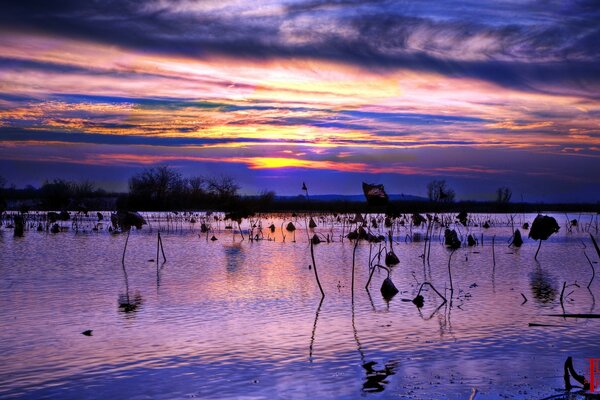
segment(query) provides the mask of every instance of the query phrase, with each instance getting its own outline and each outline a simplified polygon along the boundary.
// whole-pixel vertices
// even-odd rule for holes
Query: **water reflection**
[[[158,263],[157,261],[156,270],[156,276],[157,292],[160,287],[161,279],[161,271],[162,271],[164,267],[166,262],[163,262],[160,266],[159,268]]]
[[[563,329],[547,313],[560,312],[560,290],[563,282],[585,282],[570,295],[569,312],[578,313],[593,312],[600,289],[598,278],[586,289],[591,270],[579,247],[584,234],[561,232],[548,241],[541,266],[533,261],[537,243],[527,240],[517,255],[498,249],[513,234],[510,226],[493,227],[486,231],[473,227],[474,234],[496,235],[496,267],[489,241],[484,247],[458,249],[451,262],[455,293],[452,309],[430,290],[423,292],[425,304],[420,309],[410,302],[421,282],[432,282],[444,295],[448,295],[448,254],[437,228],[431,242],[431,262],[422,262],[423,242],[402,241],[411,227],[397,226],[394,250],[401,255],[401,265],[393,270],[393,281],[402,292],[389,304],[378,292],[386,273],[375,272],[370,292],[362,290],[369,277],[369,265],[378,260],[380,244],[360,243],[357,248],[354,297],[350,284],[353,244],[347,240],[318,245],[317,264],[327,298],[322,304],[312,270],[307,238],[300,222],[296,245],[283,225],[287,240],[232,241],[230,231],[211,230],[220,241],[197,240],[199,227],[164,234],[171,247],[168,270],[147,260],[156,253],[156,232],[132,231],[126,264],[121,264],[124,237],[97,233],[52,235],[32,230],[17,242],[0,227],[0,251],[3,255],[0,300],[2,320],[0,327],[0,398],[160,398],[184,398],[192,393],[199,398],[355,398],[375,394],[379,398],[434,398],[465,399],[474,385],[489,397],[546,398],[562,385],[562,376],[556,373],[564,362],[564,351],[572,352],[577,369],[583,368],[584,359],[597,353],[597,331],[594,320],[563,321]],[[344,227],[336,224],[331,235],[337,239]],[[319,224],[314,233],[327,234],[330,228]],[[275,233],[280,235],[281,220],[274,219]],[[80,332],[93,327],[93,339]],[[531,300],[522,305],[522,292]],[[523,330],[532,322],[541,326]],[[83,305],[80,293],[88,294]],[[352,325],[347,321],[352,307]]]
[[[323,304],[324,298],[322,296],[319,304],[315,313],[315,317],[312,331],[310,344],[309,347],[309,360],[312,364],[313,360],[313,349],[316,333],[317,324],[322,304]]]
[[[128,276],[126,268],[124,261],[122,263],[122,269],[124,278],[125,288],[125,293],[119,294],[118,299],[118,308],[120,312],[127,314],[136,312],[143,302],[143,299],[139,291],[136,290],[135,294],[131,297],[130,294]]]
[[[362,365],[366,373],[366,377],[362,389],[365,392],[382,392],[385,388],[384,384],[388,384],[389,382],[386,378],[391,375],[396,374],[394,370],[398,363],[394,361],[384,364],[384,369],[375,369],[374,366],[378,363],[374,361],[370,361]]]
[[[225,258],[226,264],[226,268],[227,272],[232,273],[236,273],[244,262],[245,254],[242,248],[242,243],[235,243],[230,245],[226,245],[223,247]]]
[[[361,365],[365,372],[365,376],[362,388],[362,392],[381,392],[385,390],[385,386],[384,385],[390,382],[386,379],[391,375],[395,374],[394,369],[397,365],[396,361],[386,362],[383,369],[375,369],[376,361],[366,361],[366,356],[359,338],[358,332],[355,321],[355,307],[354,300],[353,297],[351,302],[352,320],[352,327],[357,350],[360,353]]]
[[[548,304],[553,302],[556,298],[558,290],[555,281],[549,272],[543,270],[538,262],[535,271],[530,274],[530,285],[533,296],[540,304]]]
[[[139,309],[143,303],[143,299],[139,291],[136,290],[133,296],[130,296],[128,289],[125,294],[119,294],[118,301],[119,306],[118,307],[120,312],[127,314],[134,313],[139,310]]]

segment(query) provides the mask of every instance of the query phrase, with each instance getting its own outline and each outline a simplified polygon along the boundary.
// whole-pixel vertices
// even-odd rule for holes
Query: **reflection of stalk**
[[[496,263],[495,260],[495,234],[492,238],[492,246],[493,262],[494,267]],[[539,249],[538,250],[539,252]],[[537,253],[536,254],[537,256]]]
[[[313,327],[310,344],[309,349],[309,362],[313,363],[312,362],[313,360],[312,357],[313,351],[313,347],[315,339],[317,324],[320,311],[324,298],[325,297],[322,297],[315,314],[315,318],[314,322]]]
[[[352,269],[352,278],[351,287],[352,299],[354,296],[354,291],[355,271],[355,255],[358,244],[359,239],[357,238],[355,242],[354,248],[353,250]]]
[[[351,307],[352,317],[351,319],[354,337],[357,344],[357,349],[360,355],[361,361],[361,365],[364,365],[366,361],[365,360],[365,356],[359,339],[358,334],[355,323],[355,310],[354,301],[352,298]]]
[[[238,228],[240,232],[242,242],[243,240],[244,242],[244,237],[241,226],[241,221],[242,220],[238,221]]]
[[[325,295],[318,276],[317,268],[314,255],[314,250],[313,248],[314,246],[311,240],[310,242],[311,257],[312,259],[314,272],[315,274],[316,280],[322,295],[322,300],[325,296]]]
[[[365,287],[365,289],[367,293],[370,303],[372,307],[373,311],[376,311],[376,308],[372,298],[369,290],[368,287]]]
[[[124,267],[125,255],[127,246],[130,233],[131,230],[129,228],[128,232],[124,248],[122,258],[122,263]]]
[[[428,240],[430,232],[431,225],[433,221],[428,221],[424,242],[423,259],[423,264],[425,264],[427,256]]]
[[[125,265],[124,260],[122,263],[122,268],[123,270],[125,283],[126,291],[127,304],[131,304],[130,301],[129,293],[128,276]]]

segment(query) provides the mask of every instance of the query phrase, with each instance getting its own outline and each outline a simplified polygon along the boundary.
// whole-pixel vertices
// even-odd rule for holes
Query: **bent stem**
[[[447,301],[446,297],[441,294],[430,282],[423,282],[420,287],[418,292],[417,295],[418,296],[420,295],[422,290],[425,285],[427,285],[433,289],[434,291],[443,301],[442,305],[447,302]]]
[[[314,246],[311,240],[310,242],[310,248],[312,261],[313,263],[313,267],[317,283],[319,288],[322,295],[322,300],[325,296],[325,294],[321,285],[318,275],[317,268],[314,255]]]
[[[452,256],[456,250],[452,250],[452,251],[449,257],[448,266],[448,270],[450,283],[451,299],[453,296],[453,286],[451,270],[451,260]]]
[[[534,257],[535,260],[537,260],[537,257],[541,247],[542,241],[541,239],[540,239],[538,247]]]
[[[592,276],[587,286],[588,290],[589,289],[595,277],[595,269],[593,264],[589,257],[587,255],[585,251],[584,250],[584,255],[589,263],[592,270]]]
[[[367,291],[373,275],[376,269],[376,268],[380,268],[386,270],[388,275],[387,274],[388,279],[390,275],[390,270],[388,267],[378,264],[374,266],[373,267],[369,276],[369,278],[365,286],[365,288]]]

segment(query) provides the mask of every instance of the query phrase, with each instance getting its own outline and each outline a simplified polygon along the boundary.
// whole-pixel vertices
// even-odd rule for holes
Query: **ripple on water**
[[[425,306],[419,310],[410,302],[422,282],[429,281],[449,298],[448,251],[441,245],[439,232],[434,236],[429,263],[422,263],[423,242],[405,242],[409,227],[396,228],[394,250],[401,260],[390,275],[401,292],[388,304],[378,291],[386,273],[375,272],[369,293],[365,291],[368,257],[374,257],[379,247],[361,243],[356,250],[356,286],[353,302],[350,282],[353,246],[350,242],[321,243],[315,249],[318,269],[327,297],[321,305],[302,221],[297,224],[295,244],[289,232],[283,244],[278,220],[277,241],[242,242],[229,231],[215,232],[220,241],[212,242],[188,229],[162,234],[168,261],[156,268],[156,230],[133,231],[129,240],[125,268],[120,263],[125,236],[101,232],[50,234],[28,231],[23,239],[13,239],[8,230],[0,229],[1,272],[0,301],[3,322],[0,326],[0,397],[53,398],[353,398],[366,391],[383,390],[377,396],[413,398],[468,398],[472,387],[478,387],[482,396],[528,398],[550,396],[562,383],[562,363],[568,354],[574,357],[578,370],[584,369],[583,359],[598,355],[598,320],[552,318],[546,314],[561,313],[560,294],[564,282],[571,285],[564,307],[568,313],[596,313],[595,300],[600,294],[600,285],[596,280],[589,291],[585,287],[591,273],[580,242],[588,237],[584,231],[566,232],[561,216],[561,231],[543,244],[537,261],[532,258],[538,245],[526,238],[522,249],[506,247],[512,231],[505,216],[478,216],[479,220],[496,219],[491,229],[469,228],[484,246],[459,249],[452,257],[451,267],[454,292],[452,304],[442,302],[431,290],[424,290]],[[495,265],[490,241],[495,234]],[[93,337],[80,335],[86,329],[93,329]],[[529,327],[530,322],[555,326]],[[533,216],[518,216],[517,220],[533,220]],[[331,227],[315,229],[327,235]],[[137,307],[123,308],[124,301]]]

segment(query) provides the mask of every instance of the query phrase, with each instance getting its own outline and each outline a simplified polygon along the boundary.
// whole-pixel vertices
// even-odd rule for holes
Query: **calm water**
[[[277,228],[273,240],[245,241],[210,217],[217,241],[209,241],[198,223],[160,221],[167,262],[156,268],[156,238],[159,221],[130,234],[124,270],[120,260],[127,235],[108,233],[105,226],[93,232],[91,223],[80,224],[80,229],[55,234],[28,230],[23,238],[13,238],[12,229],[0,227],[0,358],[0,398],[228,399],[305,398],[468,398],[473,387],[478,390],[477,398],[542,398],[561,394],[563,364],[568,354],[574,357],[576,369],[587,374],[586,357],[600,357],[600,319],[560,319],[545,314],[562,313],[560,297],[563,282],[580,284],[566,288],[564,306],[567,313],[599,313],[595,298],[600,302],[600,276],[586,289],[592,271],[583,253],[598,261],[586,231],[596,215],[568,215],[580,219],[579,227],[568,232],[565,215],[555,215],[562,229],[543,244],[537,262],[533,258],[538,244],[524,236],[525,244],[519,250],[506,247],[512,233],[508,215],[478,216],[476,221],[492,218],[492,228],[469,227],[483,245],[456,250],[451,262],[454,291],[452,305],[444,303],[430,290],[424,292],[425,306],[420,310],[402,299],[413,299],[421,282],[428,281],[449,297],[448,251],[442,244],[436,230],[428,265],[421,257],[425,243],[409,241],[407,237],[425,228],[394,227],[394,250],[401,260],[391,277],[401,292],[388,303],[378,290],[387,273],[376,271],[369,292],[363,288],[368,278],[368,259],[379,247],[361,241],[356,250],[356,289],[352,303],[351,282],[353,242],[340,240],[341,224],[320,221],[315,231],[334,236],[335,242],[315,245],[317,265],[326,296],[322,304],[312,269],[304,219],[296,220],[299,229],[282,241],[281,224],[295,219],[262,218],[264,229],[274,221]],[[515,225],[533,221],[534,215],[517,215]],[[128,297],[134,311],[119,307]],[[495,266],[490,242],[495,234]],[[529,322],[556,326],[529,327]],[[80,334],[91,328],[93,336]],[[595,227],[588,229],[598,238]]]

